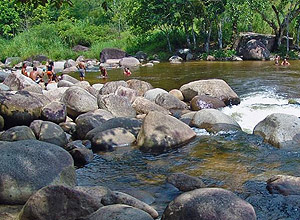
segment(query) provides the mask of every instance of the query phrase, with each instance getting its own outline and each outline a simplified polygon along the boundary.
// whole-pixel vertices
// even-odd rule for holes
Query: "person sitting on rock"
[[[284,59],[281,64],[281,65],[286,66],[290,65],[290,64],[285,57]]]
[[[28,64],[24,63],[22,65],[21,73],[26,76],[28,77],[28,72],[26,71],[27,65]]]
[[[82,62],[81,61],[78,65],[80,80],[80,81],[84,81],[85,79],[85,73],[86,71],[85,64]]]
[[[48,83],[52,82],[54,73],[54,65],[53,61],[51,61],[47,64],[46,65],[48,79]]]
[[[102,66],[100,66],[100,69],[99,67],[101,73],[101,77],[103,78],[107,78],[108,76],[108,74],[106,68]]]
[[[129,68],[126,67],[124,70],[124,75],[126,76],[130,76],[131,74],[131,70],[130,72]]]
[[[38,83],[39,83],[40,79],[37,81],[38,77],[38,74],[37,67],[33,67],[33,71],[30,72],[29,77],[34,81]]]

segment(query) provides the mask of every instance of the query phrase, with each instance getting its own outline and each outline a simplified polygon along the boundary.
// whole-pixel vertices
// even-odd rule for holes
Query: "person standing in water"
[[[285,57],[281,64],[283,66],[287,66],[291,64],[288,62],[286,58]]]
[[[279,55],[276,55],[274,61],[275,61],[275,65],[279,65],[280,57]]]
[[[124,75],[126,76],[130,76],[131,74],[131,70],[130,72],[129,68],[126,67],[124,70]]]
[[[79,70],[80,77],[80,81],[84,81],[85,79],[85,74],[86,70],[85,65],[83,62],[80,62],[78,66]]]
[[[101,77],[103,78],[107,78],[108,76],[108,74],[106,68],[102,66],[100,66],[100,69],[99,67],[101,73]]]

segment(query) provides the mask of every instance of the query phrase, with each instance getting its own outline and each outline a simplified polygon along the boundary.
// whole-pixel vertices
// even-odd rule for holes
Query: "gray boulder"
[[[198,178],[187,175],[183,173],[176,173],[169,175],[167,178],[167,182],[173,185],[181,191],[186,192],[201,188],[205,188],[206,187],[202,180]]]
[[[191,125],[199,128],[207,130],[209,132],[216,133],[220,131],[232,131],[241,130],[241,128],[237,122],[234,119],[218,110],[214,109],[204,109],[199,111],[198,111],[194,116],[191,122]]]
[[[68,143],[68,140],[66,135],[62,128],[58,125],[52,122],[48,121],[47,121],[36,120],[31,123],[30,127],[33,131],[38,140],[50,143],[63,147]]]
[[[11,90],[10,87],[9,87],[6,85],[2,83],[0,83],[0,91],[10,91]]]
[[[25,126],[16,126],[7,130],[0,134],[0,141],[11,141],[28,140],[36,140],[35,134],[33,132],[29,127]]]
[[[111,197],[112,192],[109,188],[102,186],[76,186],[74,189],[78,191],[84,192],[85,193],[93,197],[94,197],[94,199],[98,200],[99,203],[102,203],[104,199],[104,198]]]
[[[242,53],[244,61],[245,60],[268,60],[270,57],[270,52],[263,43],[257,40],[253,39],[248,41],[243,49]]]
[[[62,72],[64,69],[64,65],[66,61],[58,61],[54,62],[54,72],[57,73]]]
[[[155,102],[156,97],[160,94],[167,94],[169,93],[165,90],[160,88],[156,88],[148,90],[147,90],[144,95],[145,98],[151,101]]]
[[[10,57],[6,58],[4,65],[5,63],[5,66],[11,66],[22,61],[23,60],[19,57]]]
[[[101,63],[105,63],[108,59],[121,59],[128,56],[128,54],[126,52],[119,49],[113,48],[106,48],[102,50],[100,54],[100,61]]]
[[[89,163],[93,160],[94,156],[92,151],[86,148],[86,146],[81,142],[83,141],[73,141],[69,143],[68,143],[66,147],[66,148],[72,156],[74,161],[75,166],[80,167],[85,165]]]
[[[141,150],[146,151],[164,151],[164,150],[176,147],[189,141],[196,136],[195,132],[187,125],[175,118],[171,116],[163,114],[159,112],[153,112],[148,113],[144,120],[141,130],[138,135],[137,144]]]
[[[82,45],[77,45],[73,47],[72,50],[76,52],[85,52],[90,50],[90,48]]]
[[[226,82],[220,79],[211,79],[209,80],[200,80],[191,82],[182,86],[181,86],[180,90],[183,94],[185,99],[185,101],[189,101],[197,95],[209,95],[209,96],[217,98],[221,100],[227,105],[236,105],[240,103],[240,100],[236,93],[234,92]]]
[[[64,131],[65,132],[68,134],[72,135],[70,136],[75,136],[76,134],[76,123],[68,121],[66,122],[60,123],[59,125]]]
[[[193,111],[197,111],[203,109],[216,109],[221,108],[226,106],[224,102],[221,100],[217,98],[205,95],[197,95],[192,99],[190,104]]]
[[[51,186],[45,187],[34,194],[29,199],[24,206],[19,216],[19,220],[52,220],[57,219],[72,220],[87,216],[102,207],[102,204],[96,199],[88,194],[78,190],[63,186]]]
[[[28,86],[23,89],[21,89],[21,91],[25,91],[41,94],[43,94],[42,89],[42,87],[40,86],[34,85],[30,85],[32,86]]]
[[[141,62],[147,61],[148,57],[148,56],[145,52],[141,51],[139,51],[135,54],[135,58],[136,58]]]
[[[125,117],[132,118],[136,117],[136,112],[133,107],[132,107],[130,102],[127,98],[120,96],[112,94],[107,94],[109,95],[99,95],[98,98],[98,104],[99,108],[104,109],[110,112],[115,116],[118,117]]]
[[[43,106],[41,115],[43,120],[54,122],[54,123],[58,124],[66,121],[67,113],[66,105],[65,104],[60,102],[55,101],[48,104],[44,107]]]
[[[67,112],[69,116],[75,118],[79,115],[84,113],[98,109],[97,100],[96,98],[85,90],[79,87],[74,86],[72,87],[71,87],[66,91],[61,99],[62,102],[66,104],[67,108]]]
[[[231,192],[227,190],[216,188],[205,188],[201,189],[198,189],[188,192],[182,194],[172,201],[165,210],[161,219],[164,220],[184,220],[182,219],[196,220],[200,219],[205,220],[256,220],[256,216],[254,208],[247,202],[241,199],[237,196]]]
[[[171,89],[173,90],[169,91],[170,92],[168,93],[172,95],[181,101],[185,100],[184,99],[183,95],[181,91],[177,89]]]
[[[190,113],[186,113],[182,115],[181,115],[179,119],[183,122],[187,124],[187,125],[191,125],[191,123],[196,113],[197,112],[188,112]]]
[[[121,96],[126,98],[131,102],[129,103],[133,103],[137,96],[137,91],[126,87],[121,86],[116,90],[115,95]]]
[[[46,91],[48,90],[43,90],[43,92],[44,96],[45,96],[51,101],[60,101],[64,94],[68,88],[69,87],[61,87],[59,88],[55,88],[57,89]],[[50,83],[53,84],[55,83]]]
[[[0,82],[2,82],[6,79],[9,74],[8,72],[0,70]]]
[[[188,109],[188,108],[187,104],[181,101],[172,95],[168,93],[162,93],[156,96],[155,103],[169,110],[170,109]]]
[[[94,96],[97,97],[99,93],[99,91],[92,87],[88,81],[81,81],[77,83],[74,85],[80,87],[84,89]]]
[[[99,93],[100,91],[103,87],[104,85],[100,83],[95,83],[97,84],[93,84],[92,87],[98,91]]]
[[[300,195],[300,177],[289,176],[285,175],[277,175],[267,180],[267,187],[268,191],[272,194],[281,194],[286,196],[291,195]]]
[[[124,81],[111,81],[113,82],[108,82],[104,84],[102,88],[100,89],[99,94],[103,95],[112,94],[110,93],[114,94],[118,88],[118,87],[122,86],[124,87],[128,87],[127,83]]]
[[[70,87],[75,85],[71,82],[66,80],[60,80],[57,84],[57,86],[58,88],[63,87]]]
[[[268,116],[262,121],[257,124],[254,129],[253,133],[256,135],[262,136],[266,142],[276,147],[281,148],[295,147],[299,147],[300,141],[300,119],[297,117],[292,115],[277,113]]]
[[[70,82],[74,84],[79,83],[77,82],[81,82],[80,81],[73,77],[67,74],[64,74],[62,77],[63,80]]]
[[[73,59],[68,59],[64,64],[64,69],[72,67],[77,65],[76,61],[72,60]]]
[[[141,97],[137,97],[133,103],[132,106],[136,111],[139,114],[147,114],[151,111],[157,111],[167,115],[171,114],[170,113],[168,110],[145,98]]]
[[[63,74],[67,74],[71,73],[78,72],[78,68],[76,66],[72,66],[72,67],[67,68],[62,71]]]
[[[137,91],[137,95],[140,96],[144,96],[145,92],[151,89],[153,89],[153,86],[149,83],[141,80],[135,79],[131,79],[125,82],[128,84],[128,87]]]
[[[179,63],[180,63],[184,60],[179,56],[175,55],[169,58],[170,63],[176,64]]]
[[[13,72],[8,75],[3,82],[6,85],[12,89],[10,90],[18,91],[30,86],[37,87],[39,87],[40,86],[36,83],[30,78],[23,75],[20,72],[16,71],[18,72]]]
[[[121,59],[119,63],[121,65],[119,66],[126,67],[134,67],[140,65],[140,61],[137,58],[133,57],[125,57]]]
[[[74,186],[76,183],[75,171],[73,165],[73,160],[70,154],[60,147],[52,144],[35,140],[23,140],[25,141],[5,142],[0,142],[0,146],[1,152],[0,157],[0,161],[6,161],[0,167],[0,183],[1,187],[0,192],[0,200],[2,204],[24,204],[32,194],[43,187],[48,185],[59,184]]]

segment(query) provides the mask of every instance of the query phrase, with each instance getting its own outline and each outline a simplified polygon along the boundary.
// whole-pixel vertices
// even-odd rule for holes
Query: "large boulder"
[[[89,216],[85,218],[81,218],[80,220],[131,220],[153,220],[153,218],[147,213],[139,209],[130,206],[118,204],[114,205],[111,205],[105,206],[101,208]]]
[[[4,66],[11,66],[22,61],[21,57],[9,57],[7,58],[6,59],[4,64],[6,65]]]
[[[89,82],[87,81],[81,81],[77,83],[74,85],[80,87],[84,89],[94,96],[97,97],[99,93],[99,90],[98,90],[91,86]]]
[[[263,43],[257,40],[253,39],[251,40],[250,40],[246,43],[245,47],[242,52],[243,58],[245,60],[268,60],[270,57],[270,52]]]
[[[289,176],[285,175],[277,175],[267,180],[267,187],[268,191],[272,194],[281,194],[286,196],[291,195],[300,195],[300,177]]]
[[[160,152],[177,146],[185,143],[189,141],[196,136],[195,132],[187,125],[175,118],[171,116],[158,112],[153,111],[148,113],[144,120],[140,133],[138,135],[137,144],[141,150],[146,151],[158,151]]]
[[[75,85],[73,83],[66,80],[62,80],[64,79],[60,80],[57,84],[57,86],[58,88],[63,87],[70,87]]]
[[[137,95],[140,96],[144,96],[145,92],[151,89],[153,89],[153,86],[149,83],[141,80],[135,79],[131,79],[125,82],[128,84],[128,87],[137,91]]]
[[[25,91],[12,92],[6,91],[0,91],[0,113],[3,117],[5,119],[5,123],[6,127],[10,127],[18,125],[29,125],[33,120],[38,119],[41,115],[41,109],[50,101],[44,95],[36,94]]]
[[[72,86],[67,90],[66,91],[61,99],[62,102],[66,104],[67,108],[67,112],[69,116],[75,118],[79,115],[84,113],[98,109],[97,100],[98,99],[85,90],[81,88],[76,86]]]
[[[7,130],[0,134],[0,140],[3,141],[11,141],[28,140],[36,140],[35,134],[33,132],[29,127],[25,126],[16,126]]]
[[[194,116],[191,122],[191,125],[199,128],[204,129],[210,132],[216,133],[220,131],[232,131],[241,130],[241,128],[237,122],[234,119],[218,110],[214,109],[204,109],[199,111],[194,115]]]
[[[67,113],[66,105],[65,104],[60,102],[55,101],[48,104],[42,108],[42,113],[41,115],[43,120],[50,121],[55,123],[58,124],[66,121]]]
[[[137,91],[126,87],[121,86],[116,90],[115,95],[117,95],[122,96],[126,98],[131,102],[129,103],[133,103],[137,96]]]
[[[128,87],[127,83],[126,82],[121,80],[122,81],[114,81],[105,83],[101,89],[100,88],[99,94],[104,95],[110,94],[113,93],[113,95],[120,86],[124,87]]]
[[[169,58],[170,63],[174,64],[178,64],[182,62],[184,60],[179,56],[175,55]]]
[[[0,142],[0,146],[1,152],[0,157],[0,161],[4,161],[0,167],[0,203],[5,204],[24,204],[32,194],[43,187],[48,185],[59,184],[74,186],[76,183],[75,171],[73,165],[73,160],[70,154],[59,146],[48,143],[35,140],[23,140],[25,141],[5,142]]]
[[[85,145],[79,140],[68,143],[66,146],[66,148],[68,151],[72,156],[74,161],[74,165],[78,167],[84,166],[85,165],[91,162],[93,159],[94,158],[93,153],[91,150],[87,149]]]
[[[110,119],[115,117],[111,114],[111,113],[105,110],[101,109],[98,109],[92,112],[85,113],[77,117],[75,121],[76,125],[76,128],[77,138],[82,139],[84,139],[87,133],[95,128],[100,126],[101,124]]]
[[[156,96],[155,103],[169,110],[170,109],[188,109],[188,108],[187,104],[182,101],[179,100],[179,99],[168,93],[162,93]]]
[[[67,74],[63,74],[62,79],[63,80],[65,80],[71,83],[75,84],[79,82],[80,82],[80,81],[73,77]]]
[[[126,52],[119,49],[111,48],[106,48],[102,50],[100,54],[100,61],[101,63],[105,63],[108,59],[121,59],[128,56],[128,54]]]
[[[46,91],[48,90],[43,90],[43,94],[51,101],[60,101],[64,94],[68,88],[69,87],[62,87],[52,90]],[[53,84],[55,83],[50,83]]]
[[[36,83],[30,78],[23,75],[20,72],[16,71],[18,72],[13,72],[8,75],[5,79],[3,83],[6,85],[12,89],[10,90],[14,90],[16,91],[21,90],[27,87],[31,86],[35,87],[39,87],[40,86]]]
[[[198,219],[205,220],[256,220],[256,216],[254,208],[247,202],[243,200],[237,196],[233,193],[227,190],[216,188],[205,188],[201,189],[198,189],[188,192],[182,194],[172,201],[165,210],[161,219],[164,220],[200,220]]]
[[[141,62],[147,61],[148,57],[148,56],[145,52],[141,51],[139,51],[135,54],[135,58],[136,58]]]
[[[129,68],[130,67],[134,67],[140,65],[140,63],[138,59],[134,57],[125,57],[121,59],[119,63],[120,65],[120,66]]]
[[[68,140],[66,135],[62,128],[58,125],[52,122],[48,121],[47,121],[36,120],[31,123],[30,127],[33,131],[38,140],[50,143],[63,147],[68,143]]]
[[[90,50],[90,48],[82,45],[75,45],[72,49],[73,51],[78,52],[85,52]]]
[[[262,121],[257,124],[254,129],[254,134],[258,135],[263,137],[265,141],[274,146],[280,148],[299,147],[300,141],[300,120],[298,117],[291,115],[279,113],[275,113],[268,116]]]
[[[8,77],[9,73],[5,71],[1,70],[0,71],[0,82],[2,82]]]
[[[76,66],[77,65],[76,61],[75,61],[72,59],[68,59],[64,64],[64,69]]]
[[[165,90],[160,88],[156,88],[148,90],[147,90],[144,95],[145,98],[151,101],[155,102],[156,97],[160,94],[167,94],[169,93]]]
[[[98,104],[99,108],[104,109],[112,113],[114,116],[119,117],[126,117],[133,118],[136,116],[136,112],[133,107],[132,107],[130,102],[127,98],[120,96],[112,94],[107,94],[109,95],[99,95],[98,98]]]
[[[186,101],[189,101],[197,95],[208,95],[217,98],[221,100],[227,105],[236,105],[240,103],[240,99],[237,95],[224,80],[218,79],[212,79],[208,80],[200,80],[191,82],[182,86],[181,86],[180,90],[183,94]]]
[[[210,108],[216,109],[221,108],[226,106],[224,102],[221,100],[217,98],[205,95],[197,95],[192,99],[190,104],[193,111],[197,111],[203,109],[212,109]]]
[[[63,74],[67,74],[77,72],[78,70],[79,69],[75,66],[73,66],[68,68],[67,68],[62,71]]]
[[[30,197],[24,206],[19,216],[19,220],[59,220],[74,220],[83,217],[87,216],[91,214],[103,206],[99,201],[92,196],[88,194],[78,190],[63,186],[49,186],[43,188]]]
[[[167,115],[171,114],[170,113],[168,110],[145,98],[141,97],[137,97],[133,103],[132,106],[136,111],[139,114],[147,114],[151,111],[157,111]]]
[[[176,173],[169,175],[167,178],[167,182],[173,185],[181,191],[186,192],[201,188],[205,188],[206,187],[202,180],[196,177],[190,176],[186,174],[182,173]]]

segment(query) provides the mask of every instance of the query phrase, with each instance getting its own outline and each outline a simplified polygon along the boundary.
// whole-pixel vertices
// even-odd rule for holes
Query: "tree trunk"
[[[286,19],[287,19],[286,22],[286,27],[287,31],[286,34],[287,32],[286,36],[287,40],[286,38],[287,42],[287,49],[286,47],[287,51],[287,55],[289,51],[289,14]]]
[[[169,33],[165,32],[166,37],[169,51],[171,54],[172,50],[172,49],[170,41]]]
[[[185,23],[184,27],[186,35],[186,39],[188,47],[189,48],[191,48],[191,42],[188,30],[187,26]]]
[[[205,49],[204,47],[206,53],[209,53],[210,41],[211,34],[212,28],[212,26],[210,22],[209,25],[208,30],[205,30],[206,34],[205,47]]]
[[[298,24],[297,33],[296,45],[299,49],[299,45],[300,33],[300,23]]]
[[[193,25],[192,26],[192,30],[193,42],[193,46],[195,50],[197,47],[196,36]],[[299,25],[299,27],[300,27],[300,26]]]
[[[237,28],[237,20],[238,22],[237,18],[234,17],[232,27],[232,37],[231,41],[233,45],[235,41],[237,36],[238,31]]]
[[[218,39],[219,49],[222,49],[223,48],[222,39],[223,41],[222,27],[222,23],[221,19],[218,23]]]

